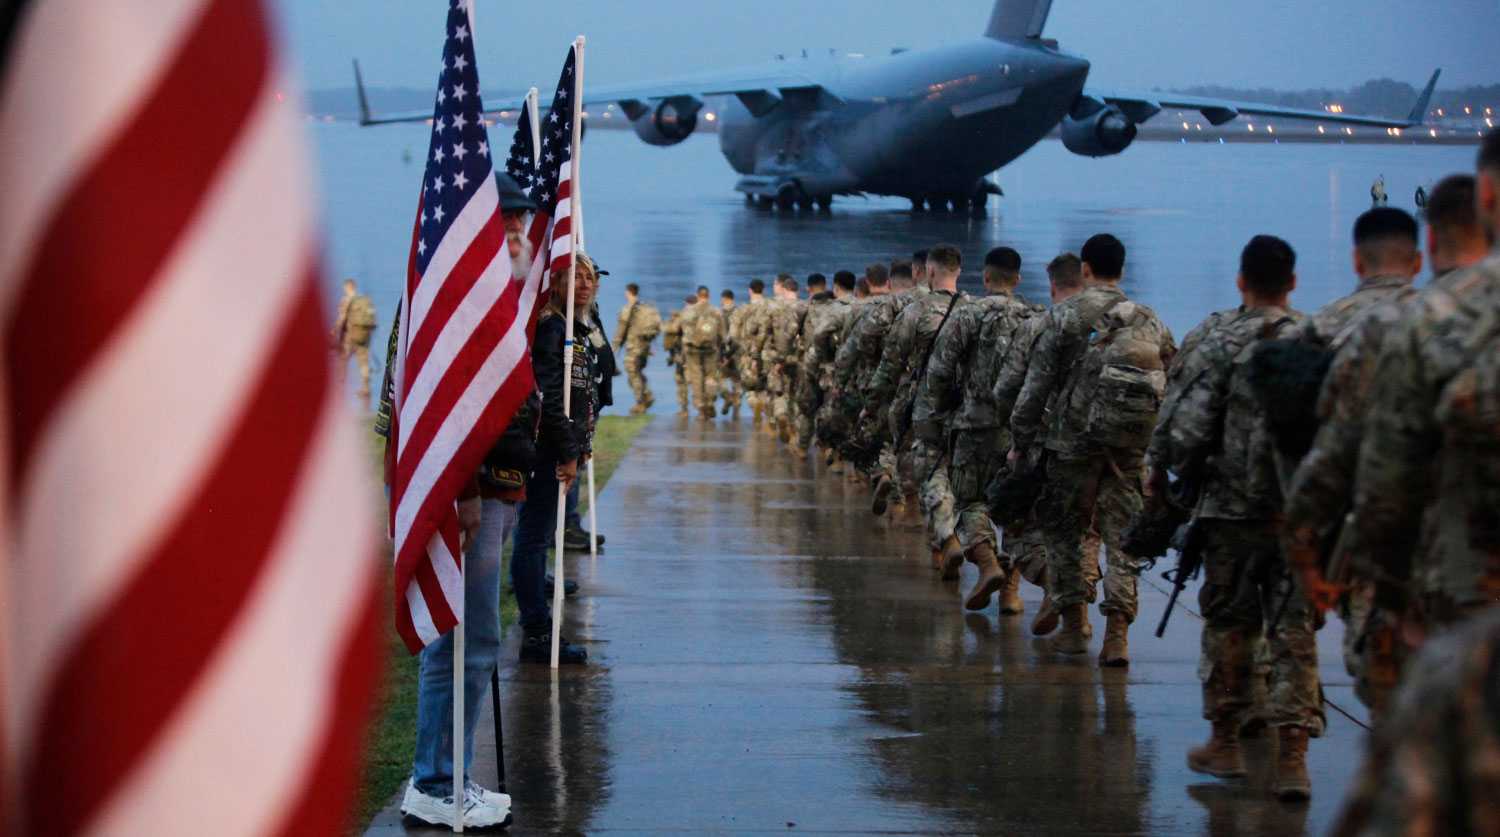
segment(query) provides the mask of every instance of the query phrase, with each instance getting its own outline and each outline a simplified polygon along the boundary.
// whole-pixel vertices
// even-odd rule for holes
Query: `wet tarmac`
[[[566,634],[589,647],[591,665],[553,675],[547,668],[515,666],[514,635],[507,637],[503,677],[506,760],[518,834],[744,832],[1285,835],[1327,832],[1361,754],[1363,718],[1338,655],[1337,619],[1319,635],[1322,670],[1329,705],[1327,733],[1308,750],[1315,793],[1311,804],[1282,805],[1267,794],[1275,745],[1265,739],[1248,742],[1249,779],[1222,782],[1187,771],[1183,754],[1206,737],[1196,673],[1199,623],[1190,612],[1176,613],[1163,640],[1150,636],[1167,598],[1158,574],[1147,576],[1127,670],[1101,670],[1095,663],[1101,629],[1087,658],[1052,657],[1026,630],[1041,593],[1023,584],[1024,617],[964,613],[956,586],[934,578],[916,514],[881,521],[868,514],[868,489],[791,457],[747,424],[658,417],[648,426],[600,499],[598,525],[610,542],[598,559],[569,556],[567,570],[585,589],[566,611]],[[370,837],[443,832],[404,828],[390,809],[371,826]],[[477,734],[480,781],[494,783],[487,726]]]

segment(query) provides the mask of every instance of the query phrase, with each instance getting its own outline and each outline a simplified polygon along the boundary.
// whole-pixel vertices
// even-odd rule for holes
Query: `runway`
[[[1341,628],[1335,618],[1320,634],[1320,662],[1330,708],[1326,735],[1308,748],[1314,792],[1311,804],[1281,805],[1267,793],[1275,747],[1269,738],[1248,742],[1249,779],[1222,782],[1187,771],[1184,752],[1206,737],[1197,676],[1199,621],[1187,611],[1176,613],[1163,640],[1150,636],[1167,598],[1158,567],[1143,580],[1139,621],[1131,629],[1131,668],[1102,671],[1094,662],[1103,626],[1096,609],[1094,647],[1087,658],[1056,658],[1026,632],[1041,592],[1024,584],[1025,616],[965,613],[955,587],[934,577],[916,514],[881,521],[868,514],[868,490],[789,455],[748,424],[656,417],[600,497],[599,526],[610,542],[598,559],[569,555],[567,570],[585,589],[567,608],[565,634],[589,647],[590,666],[553,675],[547,668],[516,667],[514,631],[502,652],[506,752],[516,833],[718,833],[1289,834],[1326,833],[1361,755],[1363,730],[1339,709],[1364,720],[1337,652]],[[389,809],[366,832],[372,837],[444,831],[406,831]],[[493,754],[481,752],[475,778],[493,785]],[[475,737],[483,751],[493,739],[487,725]]]

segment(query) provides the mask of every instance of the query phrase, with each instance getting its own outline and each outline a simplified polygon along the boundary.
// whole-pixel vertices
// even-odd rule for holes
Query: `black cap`
[[[496,171],[495,175],[502,211],[536,211],[539,207],[525,192],[514,179],[507,174]]]

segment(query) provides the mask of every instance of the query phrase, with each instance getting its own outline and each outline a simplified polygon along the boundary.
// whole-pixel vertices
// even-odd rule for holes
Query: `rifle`
[[[1173,545],[1178,549],[1178,561],[1176,567],[1163,573],[1163,577],[1174,585],[1165,611],[1155,632],[1155,637],[1162,637],[1177,600],[1188,581],[1196,577],[1202,568],[1201,539],[1201,526],[1199,516],[1195,513],[1191,519],[1177,530],[1172,539]]]

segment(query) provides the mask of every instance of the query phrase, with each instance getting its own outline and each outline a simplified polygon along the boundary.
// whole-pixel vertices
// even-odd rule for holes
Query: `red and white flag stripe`
[[[0,99],[0,373],[10,432],[2,449],[5,590],[4,757],[11,783],[6,826],[37,834],[333,833],[342,825],[376,662],[372,625],[376,576],[366,465],[328,360],[318,266],[319,246],[299,115],[260,0],[48,0],[23,8],[9,51]]]

